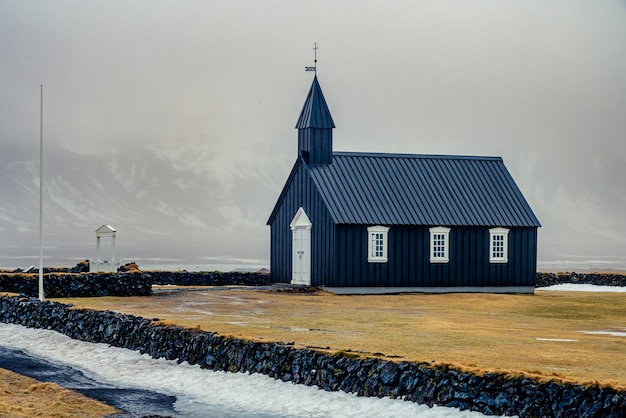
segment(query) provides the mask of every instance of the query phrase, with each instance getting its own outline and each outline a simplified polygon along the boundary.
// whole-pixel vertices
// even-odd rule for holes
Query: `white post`
[[[112,265],[112,272],[114,273],[116,272],[115,255],[115,242],[116,238],[114,233],[112,236],[112,257],[111,261]]]
[[[94,271],[99,272],[100,270],[100,236],[97,236],[96,257],[96,270]]]
[[[40,168],[40,189],[39,228],[39,281],[38,288],[39,300],[44,301],[45,299],[43,281],[43,83],[40,87]]]

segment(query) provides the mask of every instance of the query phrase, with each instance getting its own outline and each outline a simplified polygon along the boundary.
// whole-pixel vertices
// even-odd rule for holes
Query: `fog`
[[[622,1],[510,1],[486,0],[390,1],[251,1],[12,1],[0,0],[0,185],[0,266],[29,263],[37,257],[38,163],[40,85],[44,84],[44,185],[46,254],[58,261],[93,257],[95,249],[94,229],[107,222],[118,228],[119,257],[167,259],[182,263],[215,258],[268,260],[270,230],[265,224],[296,157],[297,132],[294,128],[313,76],[303,68],[313,65],[313,45],[317,43],[318,77],[335,122],[334,150],[501,156],[544,227],[539,230],[539,266],[555,267],[561,263],[588,268],[626,269],[626,117],[626,3]]]

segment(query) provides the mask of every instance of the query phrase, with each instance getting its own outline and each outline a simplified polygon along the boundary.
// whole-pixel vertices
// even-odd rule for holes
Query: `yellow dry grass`
[[[53,383],[42,382],[10,372],[0,368],[0,417],[18,418],[23,417],[85,417],[102,417],[121,412],[112,407],[86,397],[82,394],[65,389]]]
[[[540,290],[534,295],[456,294],[427,295],[421,294],[349,296],[340,296],[322,292],[307,294],[273,292],[236,288],[205,288],[192,291],[173,291],[149,297],[119,297],[63,299],[59,301],[93,309],[108,310],[159,319],[166,322],[255,340],[293,342],[299,347],[307,347],[331,351],[347,351],[361,355],[453,365],[480,373],[493,371],[584,383],[608,385],[618,388],[626,388],[626,337],[607,333],[591,334],[587,332],[626,332],[626,293],[549,292]]]

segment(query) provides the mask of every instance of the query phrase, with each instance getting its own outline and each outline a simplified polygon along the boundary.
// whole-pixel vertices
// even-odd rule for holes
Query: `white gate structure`
[[[96,230],[96,258],[95,263],[91,262],[90,265],[90,272],[115,272],[117,269],[115,254],[115,249],[116,229],[110,225],[104,224]],[[111,258],[110,262],[103,262],[100,255],[101,245],[101,237],[111,237]]]

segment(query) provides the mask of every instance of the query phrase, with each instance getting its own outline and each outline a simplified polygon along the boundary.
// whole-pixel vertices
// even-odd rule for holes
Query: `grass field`
[[[62,302],[95,309],[110,310],[159,319],[165,322],[256,340],[294,342],[297,347],[306,347],[329,351],[350,351],[360,355],[450,364],[477,372],[497,371],[514,374],[521,373],[549,379],[608,385],[622,389],[626,388],[626,293],[598,293],[537,291],[535,295],[457,294],[426,295],[422,294],[350,296],[340,296],[324,292],[306,293],[272,292],[241,288],[203,288],[191,291],[187,289],[172,290],[149,297],[58,299]]]
[[[38,416],[43,418],[50,417],[79,417],[83,418],[94,417],[100,417],[120,412],[116,409],[77,393],[63,388],[53,383],[42,382],[10,372],[6,370],[0,369],[0,417],[9,417],[14,418]]]

